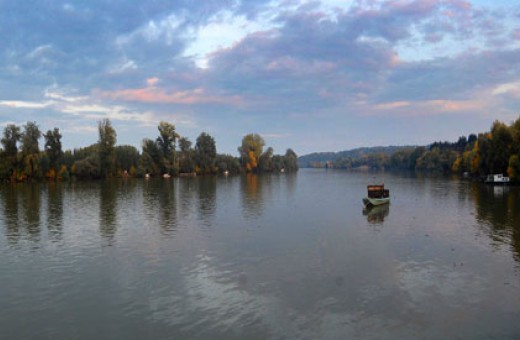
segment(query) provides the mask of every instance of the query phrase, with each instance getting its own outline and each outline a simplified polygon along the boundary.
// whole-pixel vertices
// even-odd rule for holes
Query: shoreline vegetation
[[[238,147],[239,157],[226,154],[218,154],[214,138],[203,131],[197,138],[194,146],[188,138],[182,137],[176,132],[175,125],[162,121],[158,124],[159,136],[154,140],[146,138],[142,140],[141,151],[131,145],[117,145],[117,134],[108,118],[98,122],[99,139],[97,143],[86,147],[63,151],[61,141],[62,135],[57,127],[42,134],[36,122],[28,122],[22,127],[12,124],[6,125],[2,135],[0,151],[0,182],[23,182],[36,180],[59,181],[137,177],[161,177],[253,173],[294,172],[298,170],[298,158],[295,152],[289,148],[284,155],[275,155],[273,148],[269,147],[264,151],[265,141],[259,134],[249,134],[243,137],[241,145]],[[44,149],[40,151],[39,142],[43,136],[44,142]]]
[[[459,137],[458,142],[435,142],[428,146],[417,146],[361,148],[337,153],[316,153],[299,157],[299,167],[375,170],[412,171],[431,173],[457,174],[473,178],[482,178],[490,174],[503,174],[509,176],[512,182],[520,183],[520,117],[509,125],[503,123],[497,120],[493,122],[490,131],[466,136]]]

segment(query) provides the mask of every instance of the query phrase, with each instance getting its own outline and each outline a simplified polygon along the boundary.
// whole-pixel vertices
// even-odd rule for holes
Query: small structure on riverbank
[[[485,182],[487,184],[508,184],[510,181],[509,177],[504,176],[501,174],[491,174],[486,177]]]

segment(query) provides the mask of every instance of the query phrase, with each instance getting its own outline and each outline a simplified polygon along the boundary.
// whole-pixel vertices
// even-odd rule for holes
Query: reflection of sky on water
[[[335,171],[304,171],[295,176],[277,175],[248,181],[246,177],[199,178],[140,181],[118,181],[104,187],[102,183],[72,183],[30,191],[1,188],[0,247],[0,297],[9,307],[0,316],[14,325],[26,312],[29,301],[40,301],[49,311],[39,317],[37,325],[50,323],[64,313],[80,315],[68,310],[72,303],[98,315],[90,319],[100,324],[99,331],[109,330],[121,335],[233,338],[239,337],[290,338],[386,337],[415,338],[423,336],[438,338],[489,336],[512,337],[520,332],[513,320],[520,318],[520,282],[517,258],[518,190],[512,187],[497,197],[494,189],[467,182],[385,175],[385,185],[391,190],[392,204],[383,209],[375,224],[371,217],[360,213],[370,175]],[[70,328],[87,329],[76,318],[68,320]],[[44,289],[36,288],[31,276],[46,284]],[[40,226],[36,235],[28,232],[28,224]],[[109,324],[127,324],[127,329],[114,330]],[[53,335],[69,335],[65,324],[63,331]],[[2,247],[14,241],[17,247]]]

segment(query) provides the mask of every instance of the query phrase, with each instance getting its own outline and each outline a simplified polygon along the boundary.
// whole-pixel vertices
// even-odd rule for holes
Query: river
[[[218,339],[459,338],[520,338],[520,192],[518,187],[494,187],[454,178],[396,174],[302,169],[296,174],[108,181],[47,184],[4,184],[0,186],[0,331],[4,339],[133,339],[154,338]],[[366,194],[366,184],[383,181],[391,194],[391,205],[364,211],[361,200]]]

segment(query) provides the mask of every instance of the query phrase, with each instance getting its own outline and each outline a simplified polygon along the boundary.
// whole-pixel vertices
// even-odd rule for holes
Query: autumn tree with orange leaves
[[[263,147],[265,146],[265,142],[263,138],[258,134],[249,134],[243,137],[241,146],[238,149],[241,158],[242,166],[249,172],[257,172],[258,162],[259,158],[263,151]]]

